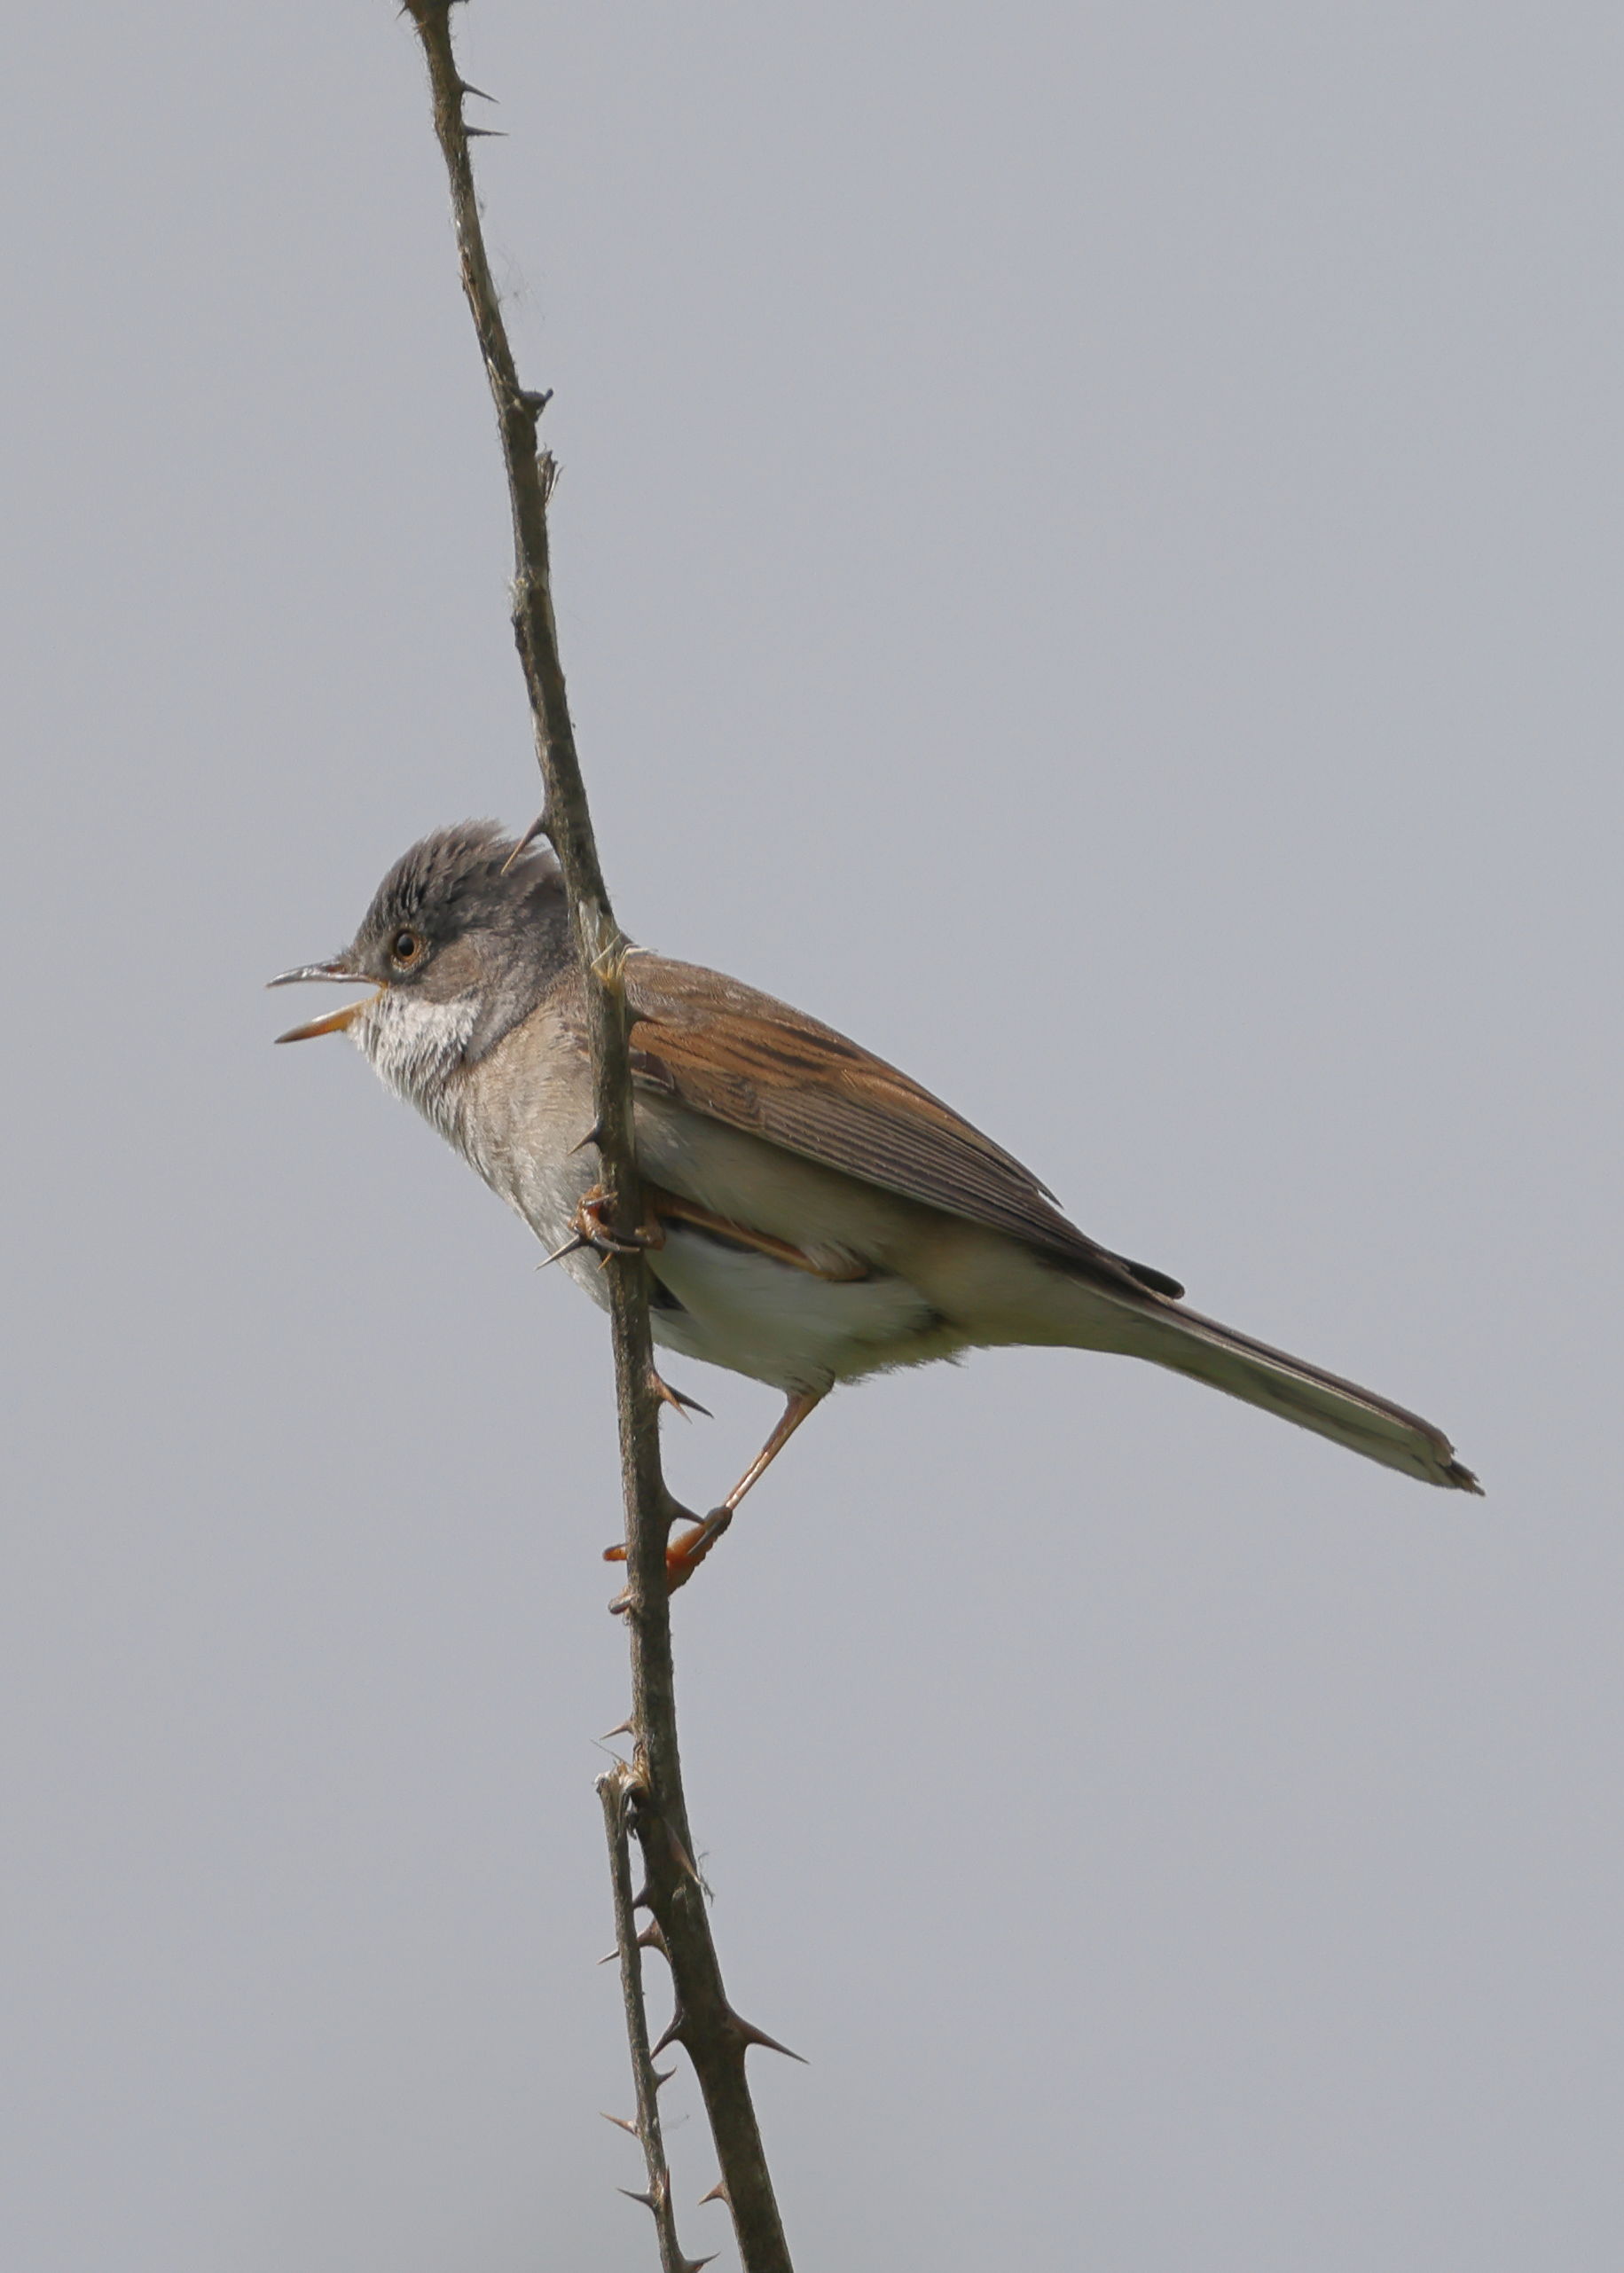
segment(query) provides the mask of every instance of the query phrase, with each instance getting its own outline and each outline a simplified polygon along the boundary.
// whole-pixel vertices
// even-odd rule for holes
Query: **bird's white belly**
[[[650,1265],[667,1301],[657,1298],[650,1314],[655,1338],[663,1345],[789,1391],[820,1392],[840,1380],[938,1352],[934,1340],[942,1325],[925,1297],[901,1278],[880,1273],[859,1281],[829,1281],[763,1254],[726,1245],[703,1233],[673,1226]]]

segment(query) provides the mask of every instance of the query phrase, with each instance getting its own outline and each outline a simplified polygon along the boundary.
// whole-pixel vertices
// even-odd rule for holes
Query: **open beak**
[[[296,1041],[346,1031],[359,1014],[383,991],[380,985],[371,995],[298,1026],[275,1038],[279,1044]],[[329,981],[353,984],[364,983],[363,976],[349,969],[340,960],[329,962],[294,968],[277,976],[267,985],[273,987],[310,981]]]

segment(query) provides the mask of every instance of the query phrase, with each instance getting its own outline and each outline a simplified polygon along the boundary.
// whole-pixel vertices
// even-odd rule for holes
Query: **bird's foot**
[[[733,1507],[723,1505],[712,1510],[705,1518],[667,1547],[666,1556],[668,1587],[674,1588],[686,1583],[730,1525],[734,1516]]]
[[[708,1516],[668,1545],[665,1556],[668,1590],[671,1591],[686,1583],[732,1523],[734,1509],[725,1505],[713,1509]],[[625,1543],[618,1542],[602,1551],[605,1562],[624,1563],[628,1558]],[[629,1596],[624,1592],[608,1605],[617,1614],[626,1609]]]
[[[652,1215],[647,1222],[628,1232],[622,1231],[606,1220],[609,1202],[601,1186],[594,1186],[583,1196],[570,1222],[579,1245],[594,1248],[603,1266],[613,1257],[633,1256],[664,1246],[665,1230]]]

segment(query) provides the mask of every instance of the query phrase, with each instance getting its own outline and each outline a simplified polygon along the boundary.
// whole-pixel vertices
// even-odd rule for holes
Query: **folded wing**
[[[700,1113],[882,1188],[1014,1236],[1072,1270],[1127,1289],[1177,1299],[1183,1290],[1173,1278],[1104,1250],[1072,1226],[1031,1171],[912,1079],[836,1031],[766,995],[717,974],[638,950],[625,962],[634,1078]]]

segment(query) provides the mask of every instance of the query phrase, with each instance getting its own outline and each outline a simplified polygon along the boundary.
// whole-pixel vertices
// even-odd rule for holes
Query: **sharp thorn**
[[[471,83],[459,77],[458,83],[459,93],[465,97],[474,97],[495,105],[498,104],[498,99],[490,95]]]
[[[679,2005],[673,2013],[671,2021],[658,2041],[650,2049],[650,2061],[656,2057],[672,2043],[681,2042],[686,2025],[686,2015]]]
[[[731,2199],[725,2179],[719,2181],[704,2195],[699,2198],[699,2206],[703,2206],[713,2201],[719,2201],[731,2207]]]
[[[620,1736],[634,1736],[636,1732],[636,1724],[633,1720],[628,1718],[603,1735],[599,1741],[607,1743]]]
[[[704,1883],[677,1834],[668,1824],[666,1830],[670,1846],[679,1869],[703,1893]]]
[[[537,418],[547,407],[553,396],[553,390],[549,388],[542,390],[520,390],[518,398],[521,407]]]
[[[744,2048],[757,2046],[773,2050],[804,2065],[809,2064],[804,2057],[754,2026],[735,2013],[731,2015],[732,2028]]]
[[[545,809],[517,839],[499,874],[504,877],[521,857],[541,835],[550,834],[548,814]]]
[[[682,2273],[702,2273],[702,2269],[714,2261],[718,2253],[714,2253],[702,2258],[697,2259],[680,2259]]]
[[[463,127],[463,132],[467,138],[508,138],[506,130],[482,129],[465,123]]]
[[[642,2205],[650,2210],[651,2214],[658,2214],[659,2206],[658,2197],[652,2191],[640,2192],[622,2188],[618,2190],[624,2197]]]
[[[603,2120],[607,2120],[635,2138],[640,2138],[641,2135],[637,2124],[632,2121],[609,2113],[605,2111],[600,2111]]]
[[[616,1962],[621,1955],[618,1946],[596,1961],[596,1964],[600,1967]]]
[[[652,1909],[652,1905],[650,1891],[646,1884],[634,1896],[632,1906],[634,1911],[639,1909]]]
[[[635,1946],[640,1948],[653,1949],[670,1962],[670,1953],[663,1931],[657,1919],[651,1919],[650,1923],[637,1938]]]
[[[663,2087],[676,2073],[675,2069],[661,2072],[651,2068],[650,2073],[654,2085],[656,2090]]]
[[[653,1388],[660,1400],[676,1409],[686,1419],[690,1414],[696,1413],[707,1418],[714,1418],[710,1410],[696,1400],[665,1382],[656,1372],[653,1376]]]
[[[570,1148],[570,1157],[589,1147],[598,1145],[601,1139],[601,1128],[595,1121],[580,1140]]]
[[[558,1249],[545,1258],[543,1262],[536,1266],[537,1271],[544,1269],[574,1253],[590,1246],[592,1242],[583,1234],[577,1233]]]

